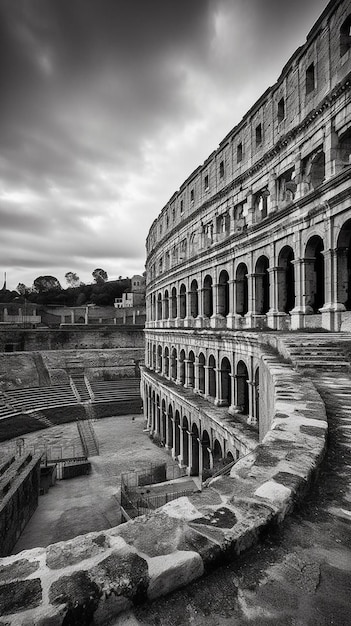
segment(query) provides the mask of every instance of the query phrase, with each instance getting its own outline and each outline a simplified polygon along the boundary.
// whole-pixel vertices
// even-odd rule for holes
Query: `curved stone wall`
[[[94,624],[103,624],[133,604],[161,596],[203,575],[206,569],[226,558],[233,558],[258,540],[263,528],[282,521],[305,492],[324,454],[327,430],[324,406],[313,385],[273,355],[262,354],[262,361],[271,390],[272,427],[258,447],[234,464],[230,475],[214,479],[208,488],[194,496],[173,501],[147,516],[143,516],[113,529],[78,537],[70,541],[24,552],[0,561],[0,611],[7,625],[30,623],[38,625],[72,623],[89,624],[94,617]]]

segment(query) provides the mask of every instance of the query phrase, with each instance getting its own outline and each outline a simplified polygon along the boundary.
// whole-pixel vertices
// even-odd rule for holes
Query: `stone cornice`
[[[207,200],[190,215],[185,218],[181,223],[175,226],[155,244],[151,253],[147,255],[146,264],[159,248],[163,246],[166,241],[179,230],[180,226],[184,227],[192,221],[195,217],[200,215],[204,210],[216,203],[237,187],[240,187],[249,178],[267,164],[299,135],[303,131],[307,128],[335,102],[339,96],[346,91],[350,90],[351,84],[351,74],[349,73],[313,110],[308,113],[303,120],[290,131],[280,138],[274,146],[270,149],[254,164]]]

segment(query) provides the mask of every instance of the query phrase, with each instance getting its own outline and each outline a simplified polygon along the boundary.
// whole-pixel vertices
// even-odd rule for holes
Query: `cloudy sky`
[[[143,272],[146,235],[153,220],[179,185],[216,147],[220,141],[268,86],[275,82],[283,66],[295,49],[305,41],[306,34],[327,4],[326,0],[144,0],[0,0],[0,273],[7,270],[7,285],[14,290],[19,281],[31,285],[40,274],[53,274],[65,287],[64,273],[75,270],[84,282],[92,282],[91,272],[97,267],[105,269],[111,278]]]

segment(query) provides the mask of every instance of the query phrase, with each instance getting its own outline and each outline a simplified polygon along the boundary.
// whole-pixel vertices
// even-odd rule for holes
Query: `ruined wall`
[[[139,327],[126,327],[122,328],[110,327],[80,327],[78,328],[73,327],[57,329],[38,329],[34,330],[24,329],[15,329],[1,328],[0,337],[0,352],[11,351],[56,350],[68,350],[74,348],[84,349],[103,348],[132,347],[139,347],[143,345],[143,330]]]
[[[40,455],[33,455],[30,453],[13,461],[1,477],[0,484],[0,523],[0,557],[10,554],[12,549],[30,518],[34,512],[38,504],[40,476]]]

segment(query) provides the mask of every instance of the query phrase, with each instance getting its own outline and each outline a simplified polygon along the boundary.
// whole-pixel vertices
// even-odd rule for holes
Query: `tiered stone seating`
[[[122,401],[135,400],[140,399],[140,380],[135,378],[127,378],[129,379],[124,379],[108,381],[91,381],[91,386],[95,402]]]
[[[13,409],[11,414],[21,413],[53,406],[58,406],[76,404],[77,401],[69,384],[46,387],[37,387],[9,390],[3,393],[2,399]],[[7,413],[8,417],[11,413]]]
[[[314,333],[310,338],[305,334],[297,334],[284,338],[284,343],[287,349],[293,364],[296,369],[326,369],[329,371],[348,371],[351,365],[344,351],[340,335],[328,334],[323,333],[319,334]]]

